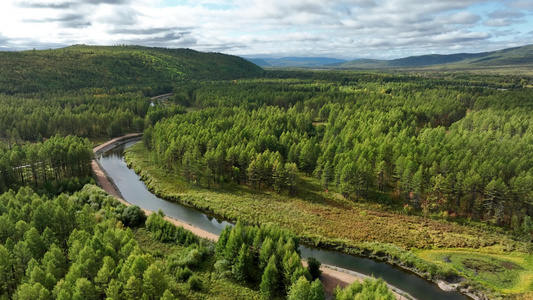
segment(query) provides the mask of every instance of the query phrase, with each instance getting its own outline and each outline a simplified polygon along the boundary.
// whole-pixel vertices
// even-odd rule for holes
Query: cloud
[[[515,19],[522,18],[526,15],[524,13],[516,10],[512,10],[506,9],[504,10],[498,10],[493,12],[487,15],[491,18],[500,19]]]
[[[0,48],[7,48],[7,43],[9,42],[9,38],[6,37],[1,34],[3,33],[0,33]]]
[[[97,5],[101,4],[120,5],[127,4],[131,2],[131,0],[79,0],[77,1],[78,3],[87,4]]]
[[[501,10],[497,10],[487,15],[490,18],[484,22],[484,25],[491,27],[504,27],[509,26],[513,24],[523,23],[526,21],[523,19],[526,15],[522,12],[514,9],[503,9]]]
[[[22,20],[23,22],[30,23],[58,23],[61,28],[82,28],[91,26],[91,22],[90,22],[85,19],[85,15],[79,14],[68,13],[62,15],[55,18],[31,19]]]
[[[73,3],[71,2],[54,2],[56,3],[50,2],[45,2],[25,1],[20,1],[22,2],[17,2],[17,5],[21,7],[30,8],[41,8],[62,9],[66,9],[71,7]]]
[[[450,23],[464,25],[471,25],[475,24],[481,20],[480,16],[467,11],[463,11],[465,12],[459,12],[449,16],[448,20]]]
[[[65,1],[43,0],[45,1],[39,0],[24,0],[22,1],[15,1],[16,5],[20,7],[31,8],[38,8],[61,9],[66,9],[86,4],[93,5],[107,4],[112,5],[122,5],[126,4],[131,3],[131,0],[79,0]]]
[[[121,28],[117,28],[108,30],[108,33],[113,34],[120,34],[143,35],[150,35],[163,33],[171,31],[185,31],[190,30],[193,28],[191,27],[181,27],[159,28],[127,28],[119,27]]]
[[[190,32],[175,32],[173,33],[167,33],[163,35],[159,36],[159,35],[142,38],[130,39],[123,40],[127,43],[132,44],[138,44],[150,46],[161,46],[186,47],[190,47],[197,44],[197,40],[193,37]]]
[[[191,47],[203,51],[228,51],[232,54],[313,55],[331,55],[344,58],[367,57],[390,57],[432,52],[445,53],[477,49],[488,43],[494,48],[498,44],[491,40],[496,37],[500,40],[509,39],[517,32],[495,29],[527,21],[525,8],[533,1],[495,1],[500,5],[487,5],[485,0],[330,0],[182,0],[177,2],[154,0],[1,0],[11,4],[0,4],[0,28],[5,29],[4,35],[33,43],[40,42],[45,45],[82,43],[89,44],[109,44],[128,43],[151,46],[178,47]],[[503,7],[488,14],[482,12],[495,7]]]
[[[520,1],[511,2],[510,7],[518,9],[527,10],[533,10],[533,1],[527,0],[524,0]]]

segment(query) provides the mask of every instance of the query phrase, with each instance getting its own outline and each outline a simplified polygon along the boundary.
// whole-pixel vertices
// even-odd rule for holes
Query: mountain
[[[514,66],[533,66],[533,45],[511,48],[495,51],[479,53],[466,53],[443,55],[434,54],[430,55],[414,56],[404,58],[389,60],[381,60],[363,59],[351,61],[341,64],[335,67],[342,68],[363,68],[367,69],[392,68],[432,67],[437,66],[445,66],[451,68],[476,68],[491,67]]]
[[[36,92],[88,88],[151,87],[168,85],[177,81],[190,80],[217,79],[234,79],[261,75],[264,71],[258,66],[236,56],[217,53],[204,53],[188,49],[177,49],[155,48],[136,46],[94,46],[76,45],[64,48],[51,50],[35,50],[16,52],[0,52],[0,93]]]
[[[332,65],[336,65],[341,64],[347,62],[347,60],[325,57],[284,57],[280,58],[244,58],[262,67],[276,67],[280,68],[299,67],[307,68],[314,67],[324,67]]]

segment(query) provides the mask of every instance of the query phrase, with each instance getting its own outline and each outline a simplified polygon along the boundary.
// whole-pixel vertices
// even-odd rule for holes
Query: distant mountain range
[[[281,58],[244,58],[258,66],[265,67],[301,67],[305,68],[322,67],[334,64],[342,64],[348,62],[347,60],[325,57],[285,57]]]
[[[470,68],[500,67],[521,66],[529,66],[533,67],[533,45],[526,45],[528,46],[516,47],[495,51],[479,53],[464,53],[443,55],[435,54],[408,57],[390,60],[364,59],[357,59],[348,61],[340,59],[321,57],[295,57],[273,58],[246,58],[250,61],[262,67],[282,67],[287,68],[291,67],[308,68],[356,69],[386,69],[443,67],[451,69]]]
[[[470,54],[466,53],[443,55],[434,54],[430,55],[414,56],[404,58],[389,60],[381,60],[361,59],[346,62],[335,66],[337,68],[362,68],[367,69],[390,68],[403,68],[441,66],[445,66],[454,68],[512,66],[525,65],[533,66],[533,44],[521,47],[509,48],[497,51]]]

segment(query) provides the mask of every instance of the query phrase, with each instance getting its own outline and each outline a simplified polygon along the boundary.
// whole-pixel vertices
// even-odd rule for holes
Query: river
[[[151,193],[135,172],[127,167],[123,157],[124,150],[139,141],[130,141],[101,153],[98,159],[101,166],[113,181],[125,200],[133,204],[152,211],[162,210],[168,216],[192,225],[204,230],[218,235],[226,225],[232,224],[213,215],[207,214],[195,208],[164,200]],[[309,247],[301,245],[300,250],[303,258],[314,257],[324,264],[330,265],[368,275],[382,278],[388,283],[408,293],[415,298],[421,300],[442,300],[469,299],[469,298],[457,292],[444,292],[438,286],[419,277],[412,273],[385,263],[330,250]]]

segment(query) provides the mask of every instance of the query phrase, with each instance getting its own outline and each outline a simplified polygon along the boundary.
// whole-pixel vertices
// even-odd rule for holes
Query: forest
[[[188,49],[153,48],[137,46],[97,46],[76,45],[64,48],[38,51],[32,50],[15,52],[11,51],[0,51],[0,93],[16,94],[49,92],[53,93],[90,88],[124,91],[132,90],[136,91],[143,90],[153,96],[164,93],[165,90],[171,89],[176,82],[192,80],[227,80],[261,75],[264,71],[259,67],[239,57],[218,53],[203,53]]]
[[[91,163],[94,158],[92,147],[108,139],[132,132],[145,132],[145,142],[156,145],[157,123],[182,115],[211,118],[220,117],[208,98],[233,84],[257,85],[262,79],[283,85],[287,74],[280,72],[266,75],[262,69],[240,58],[216,53],[202,53],[185,49],[148,48],[131,46],[97,47],[79,45],[61,49],[40,51],[0,52],[0,112],[0,256],[0,299],[201,299],[210,298],[233,299],[324,299],[326,295],[319,277],[320,262],[310,258],[307,267],[303,267],[298,249],[299,237],[293,232],[273,224],[257,224],[240,221],[224,230],[218,243],[202,239],[166,220],[162,211],[147,216],[138,206],[126,206],[94,185]],[[219,162],[213,139],[210,146],[213,164],[206,173],[199,174],[207,148],[190,148],[186,160],[190,169],[186,172],[171,161],[165,161],[167,167],[183,175],[183,179],[193,185],[218,187],[226,183],[252,184],[257,190],[274,189],[280,193],[296,194],[301,173],[299,162],[288,162],[275,150],[271,135],[266,137],[263,151],[243,155],[243,164],[257,164],[256,173],[241,169],[235,161],[231,174]],[[336,299],[396,298],[382,280],[366,280],[333,292]],[[275,158],[279,177],[276,182],[262,174],[265,164]],[[261,112],[263,118],[268,119],[267,113],[276,114],[296,104],[277,99],[281,104]],[[246,106],[236,105],[234,113],[244,120],[254,121],[247,114],[255,104],[251,102]],[[307,126],[306,130],[316,131],[307,118],[291,118],[291,126]],[[173,91],[173,96],[166,101],[149,97]],[[231,115],[230,95],[226,95],[225,105]],[[212,85],[213,90],[202,96],[202,89]],[[244,144],[234,148],[236,160],[240,152]],[[293,139],[305,139],[304,135],[294,135]],[[265,103],[273,100],[263,95]]]
[[[185,108],[188,113],[171,116],[145,128],[142,144],[135,145],[126,152],[126,160],[141,176],[150,190],[160,197],[189,204],[233,220],[240,219],[256,224],[273,222],[296,233],[308,244],[329,247],[382,260],[415,271],[421,276],[434,281],[466,278],[460,283],[466,291],[481,291],[490,298],[511,297],[528,298],[533,290],[531,257],[533,234],[533,181],[531,110],[533,77],[436,72],[308,71],[268,71],[262,78],[188,83],[175,86],[170,102]]]
[[[163,219],[164,214],[160,211],[147,217],[138,206],[126,206],[94,185],[87,185],[80,190],[70,195],[65,194],[52,198],[40,196],[27,187],[0,195],[0,299],[195,299],[215,296],[229,299],[243,296],[249,299],[325,299],[322,283],[316,279],[318,275],[316,265],[303,269],[297,248],[298,240],[293,234],[272,226],[247,227],[238,222],[234,228],[227,226],[217,244],[197,237],[190,232]],[[336,289],[337,299],[353,299],[354,295],[360,297],[381,295],[382,299],[395,299],[382,281],[366,281],[362,284],[357,282],[345,289]]]
[[[533,104],[530,89],[517,88],[511,89],[465,86],[461,80],[441,81],[419,77],[415,78],[401,75],[371,74],[382,81],[368,80],[369,74],[354,75],[341,82],[334,79],[341,74],[333,73],[331,79],[313,80],[297,77],[210,83],[178,88],[174,99],[177,103],[203,109],[185,114],[176,115],[145,129],[144,143],[153,153],[153,162],[170,172],[180,173],[186,181],[206,186],[234,183],[248,185],[255,189],[294,193],[298,186],[299,174],[316,177],[325,189],[336,191],[348,198],[380,203],[427,215],[438,214],[444,218],[467,218],[531,234],[531,215],[533,211],[533,171],[531,109]]]

